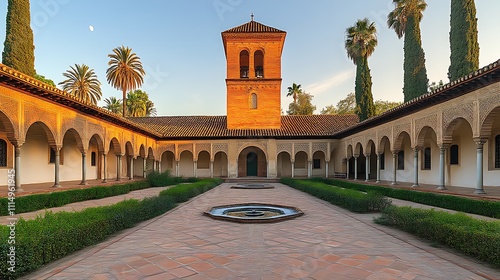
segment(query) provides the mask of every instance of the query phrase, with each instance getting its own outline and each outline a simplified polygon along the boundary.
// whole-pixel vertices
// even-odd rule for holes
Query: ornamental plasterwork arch
[[[214,160],[215,156],[218,152],[222,152],[226,154],[227,157],[228,151],[228,144],[226,143],[216,143],[212,144],[212,152],[210,156],[212,162]]]
[[[70,129],[64,130],[61,132],[63,139],[62,138],[61,143],[63,143],[64,138],[66,135],[68,133],[73,136],[76,142],[76,145],[79,151],[82,153],[86,150],[86,146],[83,142],[84,137],[79,133],[77,129],[73,128],[68,128]]]
[[[419,134],[424,127],[431,127],[436,134],[437,137],[438,128],[437,130],[437,114],[432,114],[434,115],[430,115],[423,118],[417,119],[414,121],[415,127],[415,138],[413,142],[416,143],[416,146],[419,146],[419,138]]]
[[[357,157],[361,154],[361,150],[363,147],[362,143],[360,142],[362,141],[356,141],[352,143],[356,143],[354,147],[353,156]]]
[[[406,134],[408,137],[410,142],[410,146],[413,147],[414,147],[411,142],[411,137],[409,132],[407,131],[401,131],[397,136],[394,141],[394,143],[392,149],[394,151],[399,151],[403,149],[403,142]]]
[[[17,112],[18,112],[18,102],[9,98],[2,98],[2,101],[0,103],[0,114],[3,114],[7,118],[10,123],[9,125],[4,125],[7,133],[7,136],[11,142],[17,139],[19,139],[20,135],[19,128],[19,120]]]
[[[425,126],[420,129],[421,130],[416,131],[416,135],[415,145],[418,149],[422,149],[424,147],[425,137],[428,131],[432,131],[436,136],[436,140],[438,139],[437,136],[438,138],[436,131],[433,127],[429,126]]]
[[[4,112],[0,111],[0,121],[3,125],[5,130],[6,130],[7,137],[10,142],[15,143],[19,138],[19,134],[17,129],[18,125],[15,125],[18,123],[13,122],[9,115],[4,114]]]
[[[491,91],[489,96],[484,98],[480,98],[478,101],[479,101],[479,124],[482,124],[490,113],[492,111],[497,107],[500,106],[500,85],[495,85],[494,89]]]
[[[93,136],[97,134],[100,138],[101,141],[103,141],[104,137],[104,130],[102,126],[92,123],[87,123],[87,127],[86,125],[87,131],[87,136],[86,134],[87,139],[85,140],[88,145],[90,141]]]
[[[400,148],[400,147],[402,143],[402,138],[400,137],[402,132],[406,132],[410,138],[410,144],[412,147],[414,146],[412,142],[413,142],[411,135],[412,135],[411,130],[411,124],[412,123],[409,122],[405,123],[394,125],[393,132],[393,137],[394,135],[393,141],[393,145],[392,150],[395,150],[396,148]]]
[[[441,143],[437,143],[439,147],[440,144],[449,144],[452,142],[453,134],[455,127],[459,121],[459,120],[463,120],[468,123],[468,124],[472,129],[473,131],[472,123],[468,120],[462,117],[456,117],[455,119],[451,120],[451,122],[446,126],[443,125],[443,135]]]
[[[122,151],[125,151],[125,144],[123,140],[123,138],[121,134],[115,131],[109,131],[108,129],[104,144],[105,146],[105,152],[108,153],[109,151],[110,143],[114,137],[118,142],[116,143],[118,143],[120,151],[120,153],[125,153]],[[112,144],[115,145],[117,144]]]
[[[308,160],[310,160],[312,156],[313,155],[310,155],[309,147],[309,143],[294,143],[293,150],[294,155],[291,155],[293,160],[295,160],[295,156],[298,152],[302,152],[301,151],[306,153]]]
[[[449,130],[450,124],[458,118],[462,118],[466,120],[471,126],[474,132],[474,105],[472,101],[467,103],[458,105],[454,107],[443,110],[442,124],[443,130],[443,137],[441,141],[446,142],[450,140],[453,129]]]
[[[382,151],[383,153],[383,149],[381,150],[380,151],[381,147],[380,146],[382,142],[382,139],[386,136],[389,141],[389,143],[391,143],[390,139],[392,139],[392,129],[389,125],[378,131],[376,140],[378,140],[374,143],[376,143],[376,148],[378,152]]]
[[[92,134],[88,134],[89,138],[90,139],[86,140],[87,145],[88,143],[87,150],[90,146],[90,142],[93,136],[97,144],[98,150],[99,152],[104,153],[105,149],[104,145],[103,138],[100,134],[96,133]]]
[[[161,161],[161,158],[165,152],[169,151],[173,153],[175,156],[175,145],[173,144],[159,144],[158,147],[158,153]]]
[[[180,160],[180,156],[182,152],[187,151],[191,152],[192,155],[193,153],[193,161],[194,159],[193,147],[194,143],[189,143],[185,144],[178,144],[177,153],[176,158],[178,162]]]
[[[312,154],[313,154],[318,151],[322,151],[324,154],[326,159],[327,155],[328,146],[326,142],[315,142],[313,143],[312,144]]]
[[[380,154],[384,153],[386,146],[387,144],[390,150],[391,148],[391,142],[389,136],[385,135],[383,135],[378,141],[377,153],[378,152]]]
[[[36,106],[28,105],[26,107],[24,118],[24,125],[23,130],[24,128],[23,142],[25,142],[27,133],[32,124],[36,122],[40,122],[44,124],[48,128],[52,135],[54,139],[53,139],[55,143],[50,143],[54,145],[57,144],[61,144],[60,141],[61,141],[59,133],[56,126],[58,122],[57,119],[57,115],[41,109]]]
[[[374,154],[376,149],[375,139],[368,139],[366,143],[365,150],[364,148],[365,156]],[[373,151],[372,149],[373,147]]]
[[[482,123],[480,129],[480,138],[481,138],[485,139],[490,137],[494,121],[499,114],[500,116],[500,104],[499,106],[493,109],[489,113],[485,119]]]
[[[352,157],[353,157],[353,149],[351,144],[348,144],[346,148],[346,158],[349,159]]]
[[[238,159],[239,157],[239,156],[244,149],[250,147],[256,147],[260,149],[265,154],[266,158],[267,161],[269,158],[266,146],[264,144],[266,143],[254,142],[238,142],[239,146],[237,154]]]
[[[278,143],[277,146],[277,151],[276,153],[277,155],[281,153],[282,152],[287,152],[291,157],[292,153],[292,143]]]

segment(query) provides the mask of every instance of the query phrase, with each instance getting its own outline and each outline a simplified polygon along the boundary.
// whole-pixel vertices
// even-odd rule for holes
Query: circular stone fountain
[[[231,188],[236,189],[273,189],[274,187],[274,186],[267,184],[260,184],[252,183],[250,184],[239,184],[232,186],[231,187]]]
[[[278,222],[298,217],[304,214],[301,210],[295,207],[269,204],[253,203],[248,203],[246,204],[237,204],[217,206],[211,208],[204,212],[204,214],[214,219],[232,221],[242,223],[265,223]]]

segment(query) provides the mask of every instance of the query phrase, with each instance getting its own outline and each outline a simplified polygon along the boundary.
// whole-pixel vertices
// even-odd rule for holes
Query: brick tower
[[[226,80],[227,92],[227,129],[275,129],[281,127],[281,106],[280,102],[281,94],[281,58],[286,32],[264,25],[253,20],[253,15],[252,20],[245,24],[222,32],[222,36],[227,63],[227,76]]]

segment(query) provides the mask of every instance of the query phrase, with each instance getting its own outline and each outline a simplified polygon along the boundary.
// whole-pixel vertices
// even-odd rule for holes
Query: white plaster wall
[[[179,171],[179,176],[186,177],[193,177],[194,175],[194,165],[193,156],[191,152],[187,151],[183,151],[180,156]]]
[[[393,164],[393,158],[392,153],[390,150],[388,143],[387,142],[384,148],[384,153],[381,155],[384,157],[385,163],[384,169],[380,171],[380,176],[381,180],[386,181],[392,181],[393,179],[393,169],[394,171]]]
[[[306,177],[307,175],[308,162],[307,158],[307,154],[304,152],[299,152],[295,154],[294,172],[294,176],[297,177]]]
[[[312,176],[315,177],[325,177],[326,173],[325,158],[325,156],[323,152],[315,152],[313,155],[313,160],[316,159],[320,159],[320,168],[316,169],[313,168],[312,171]]]
[[[116,156],[114,152],[109,152],[107,155],[107,179],[116,179],[117,171],[116,173],[117,167],[117,160]]]
[[[283,152],[278,155],[277,160],[277,168],[278,174],[277,172],[278,177],[291,177],[291,161],[290,156],[287,152]]]
[[[143,168],[144,160],[142,157],[138,157],[134,159],[133,167],[134,171],[134,177],[143,177]]]
[[[44,182],[54,182],[54,164],[49,164],[49,147],[46,135],[44,133],[40,127],[33,127],[29,129],[26,141],[21,147],[21,184],[37,183]]]
[[[227,177],[228,175],[228,162],[227,155],[224,153],[220,152],[215,155],[214,160],[214,177]]]
[[[161,161],[161,171],[164,172],[165,170],[169,170],[171,175],[174,176],[175,176],[175,167],[174,154],[171,152],[165,152],[162,154]]]
[[[76,141],[71,137],[64,137],[63,146],[61,149],[61,154],[63,157],[63,164],[60,165],[60,174],[59,178],[61,182],[65,181],[82,180],[82,154],[78,149],[76,145]]]
[[[445,164],[446,185],[474,188],[476,187],[476,178],[477,174],[476,169],[476,146],[472,138],[472,130],[468,123],[464,121],[460,121],[455,128],[453,135],[453,143],[459,145],[459,165],[449,165],[449,148],[446,150]],[[439,175],[435,177],[438,179]]]

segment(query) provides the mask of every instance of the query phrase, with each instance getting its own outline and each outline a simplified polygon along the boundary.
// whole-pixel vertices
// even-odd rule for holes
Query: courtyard
[[[435,246],[406,233],[375,224],[372,219],[375,214],[355,214],[278,183],[270,183],[276,188],[255,190],[232,189],[233,183],[224,183],[214,189],[193,199],[165,214],[140,224],[133,228],[123,231],[104,242],[57,261],[25,277],[25,279],[266,279],[499,279],[500,272],[486,265]],[[295,219],[274,224],[241,224],[215,220],[202,215],[203,211],[213,206],[249,202],[272,203],[298,207],[306,214]]]

